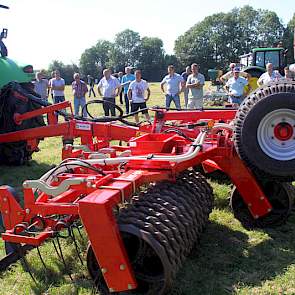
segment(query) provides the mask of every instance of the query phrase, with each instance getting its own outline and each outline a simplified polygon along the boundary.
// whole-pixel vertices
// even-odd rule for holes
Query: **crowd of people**
[[[116,110],[115,112],[116,97],[119,97],[119,101],[121,105],[125,104],[125,114],[134,113],[135,121],[139,123],[138,110],[144,115],[147,121],[151,120],[148,113],[147,102],[151,95],[151,91],[146,80],[142,79],[142,75],[141,70],[137,69],[133,75],[131,67],[125,67],[125,75],[122,71],[114,75],[110,69],[104,69],[102,78],[98,81],[97,88],[97,93],[103,100],[103,107],[105,116],[116,116]],[[200,72],[200,66],[194,62],[191,66],[187,66],[182,74],[177,74],[173,65],[168,65],[167,74],[163,78],[160,84],[160,88],[163,94],[166,109],[173,109],[171,103],[173,102],[175,109],[181,110],[183,105],[185,109],[201,109],[203,106],[203,90],[205,83],[205,76]],[[245,97],[245,92],[249,92],[259,86],[281,79],[291,80],[292,76],[288,67],[284,69],[285,75],[282,77],[278,71],[273,69],[273,65],[269,62],[266,66],[266,72],[258,79],[242,71],[235,63],[231,63],[229,72],[220,77],[220,82],[224,84],[224,88],[228,95],[228,102],[235,106],[240,105]],[[46,101],[50,95],[54,104],[65,101],[65,82],[58,70],[51,72],[51,79],[47,80],[45,71],[36,72],[35,91]],[[95,80],[92,76],[87,75],[86,81],[82,80],[79,73],[73,74],[72,93],[74,101],[74,109],[75,115],[79,115],[83,111],[82,117],[87,117],[86,109],[82,109],[86,103],[86,95],[96,97],[95,86]],[[183,103],[181,100],[181,93],[183,93]]]

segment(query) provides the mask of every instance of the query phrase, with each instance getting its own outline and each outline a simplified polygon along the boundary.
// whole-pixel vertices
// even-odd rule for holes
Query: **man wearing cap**
[[[135,80],[135,76],[131,73],[131,67],[125,67],[125,74],[122,78],[121,83],[122,88],[123,86],[124,96],[126,110],[126,114],[128,114],[130,109],[130,107],[128,95],[128,91],[130,83]]]
[[[229,67],[230,67],[230,71],[229,71],[223,75],[219,78],[221,82],[225,84],[228,80],[234,76],[234,69],[236,66],[236,64],[235,63],[231,63]],[[240,76],[245,77],[243,78],[247,78],[248,76],[248,74],[244,72],[240,72]]]
[[[247,79],[240,77],[240,69],[239,67],[235,67],[233,71],[233,77],[228,80],[225,86],[226,90],[228,91],[229,97],[229,102],[235,105],[239,105],[242,103],[244,96],[244,87],[249,84],[248,83]],[[249,86],[249,91],[251,91],[250,87]]]

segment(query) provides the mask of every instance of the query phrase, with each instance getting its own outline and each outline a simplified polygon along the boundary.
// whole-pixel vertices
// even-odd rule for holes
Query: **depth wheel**
[[[236,115],[235,122],[235,132],[234,142],[236,150],[240,157],[250,168],[256,176],[283,182],[288,182],[295,179],[295,87],[295,83],[280,82],[264,86],[251,93],[243,102]]]
[[[287,219],[291,212],[294,200],[294,188],[291,184],[287,183],[283,183],[274,181],[267,181],[262,184],[263,190],[266,196],[273,207],[272,211],[265,216],[257,219],[254,219],[242,197],[238,191],[236,187],[234,187],[231,194],[230,203],[231,208],[233,211],[235,218],[239,220],[244,227],[249,229],[254,228],[262,228],[278,226],[284,223]]]

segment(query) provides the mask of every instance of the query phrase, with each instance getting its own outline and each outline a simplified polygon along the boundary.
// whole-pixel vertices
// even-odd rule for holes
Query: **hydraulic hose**
[[[168,161],[176,163],[180,163],[191,159],[195,157],[200,151],[203,143],[204,143],[207,133],[206,131],[202,131],[197,137],[192,144],[188,151],[184,154],[176,156],[151,155],[136,156],[126,157],[108,158],[104,159],[92,159],[84,160],[82,161],[91,165],[114,165],[130,161],[131,160],[147,160],[151,161],[155,160],[160,161]],[[43,181],[48,181],[52,177],[54,177],[57,173],[61,173],[67,170],[67,169],[81,166],[81,162],[77,159],[69,162],[63,163],[59,166],[50,170],[39,179]]]

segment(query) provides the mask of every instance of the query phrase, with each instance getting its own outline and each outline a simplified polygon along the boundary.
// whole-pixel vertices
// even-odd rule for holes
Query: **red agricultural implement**
[[[11,85],[6,90],[6,106],[12,101],[8,108],[11,115],[6,122],[11,129],[7,132],[0,134],[0,142],[4,157],[3,162],[16,158],[22,161],[29,157],[32,152],[37,150],[39,140],[52,136],[63,136],[64,144],[61,163],[36,180],[28,180],[23,183],[24,203],[22,207],[14,190],[7,186],[0,187],[0,208],[5,229],[2,238],[5,242],[7,255],[0,263],[0,269],[5,269],[19,258],[25,260],[26,252],[41,245],[48,240],[52,239],[59,256],[66,265],[58,240],[65,230],[75,243],[75,230],[81,223],[89,240],[86,258],[90,275],[102,294],[165,294],[185,259],[200,238],[213,206],[212,190],[204,177],[192,168],[201,166],[207,172],[219,170],[228,175],[235,186],[231,198],[231,205],[235,215],[246,227],[263,227],[281,224],[287,219],[293,204],[293,187],[287,182],[295,178],[295,84],[281,82],[258,89],[247,98],[238,110],[224,109],[188,111],[168,111],[158,108],[152,109],[154,120],[152,124],[129,126],[122,114],[116,120],[109,118],[79,119],[60,110],[71,107],[68,102],[55,105],[43,106],[33,94],[17,85]],[[56,111],[65,115],[66,121],[59,124],[56,119]],[[76,138],[82,139],[79,145],[73,144]],[[42,119],[43,114],[47,114],[47,125]],[[28,111],[29,102],[35,106]]]

